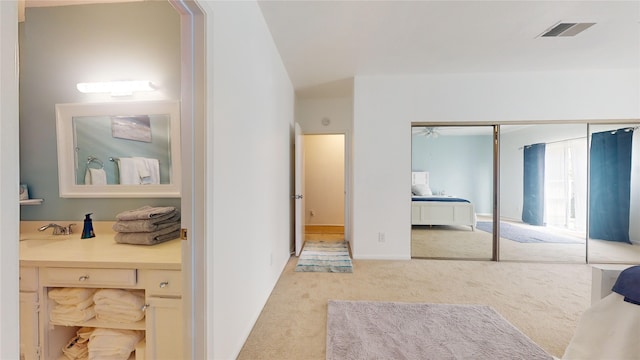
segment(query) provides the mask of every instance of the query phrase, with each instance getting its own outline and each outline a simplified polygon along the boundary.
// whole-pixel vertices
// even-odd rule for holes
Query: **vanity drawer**
[[[161,270],[145,270],[140,272],[144,282],[147,295],[154,296],[182,296],[181,275],[181,271]]]
[[[45,268],[41,270],[41,277],[44,284],[49,285],[78,286],[111,286],[126,287],[136,285],[137,281],[136,269],[97,269],[75,268]]]
[[[37,268],[33,267],[19,267],[19,291],[37,291],[38,285],[38,275]]]

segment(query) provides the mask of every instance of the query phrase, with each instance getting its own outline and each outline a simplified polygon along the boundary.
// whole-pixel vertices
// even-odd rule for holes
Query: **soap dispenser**
[[[83,231],[82,232],[81,239],[83,239],[95,237],[95,233],[94,233],[92,221],[91,217],[92,213],[87,213],[89,214],[85,214],[84,225]]]

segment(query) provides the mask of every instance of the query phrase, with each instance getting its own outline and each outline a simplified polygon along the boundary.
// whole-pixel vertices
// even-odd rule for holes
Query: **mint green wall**
[[[147,1],[131,3],[83,5],[53,7],[27,8],[26,21],[20,25],[20,181],[29,185],[31,197],[45,199],[42,206],[21,206],[21,220],[83,220],[83,213],[92,212],[94,220],[112,220],[118,212],[146,205],[159,206],[180,206],[180,200],[167,198],[105,199],[63,199],[59,197],[58,186],[55,103],[66,103],[174,99],[180,99],[180,26],[178,13],[166,1]],[[159,86],[159,91],[114,99],[108,95],[82,94],[76,90],[76,83],[90,81],[121,80],[150,80]]]
[[[436,138],[430,138],[420,135],[412,135],[412,171],[428,171],[430,175],[430,187],[434,193],[444,190],[445,194],[465,198],[471,201],[474,205],[476,212],[480,214],[488,214],[492,213],[493,148],[491,135],[457,136],[440,136]]]

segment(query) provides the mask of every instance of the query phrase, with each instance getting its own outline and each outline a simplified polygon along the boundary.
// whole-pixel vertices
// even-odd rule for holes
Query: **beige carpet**
[[[492,235],[481,230],[472,231],[466,226],[421,226],[412,228],[411,251],[412,257],[419,258],[492,259]],[[529,261],[585,263],[586,249],[584,244],[540,243],[521,243],[506,239],[501,239],[500,246],[500,259],[504,261]],[[589,263],[624,263],[635,264],[640,263],[640,245],[634,245],[623,243],[591,239],[589,243]]]
[[[308,360],[325,359],[328,300],[352,300],[402,302],[422,302],[448,304],[478,304],[491,306],[517,328],[550,354],[561,357],[573,334],[580,316],[590,306],[591,269],[589,265],[579,264],[553,264],[477,261],[427,260],[393,261],[354,261],[355,272],[350,274],[334,273],[301,273],[293,272],[298,259],[292,256],[239,355],[238,359],[303,359]]]

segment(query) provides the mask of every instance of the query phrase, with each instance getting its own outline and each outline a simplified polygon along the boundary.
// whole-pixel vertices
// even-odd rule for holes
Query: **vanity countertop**
[[[114,239],[115,233],[111,228],[112,222],[94,222],[96,237],[87,239],[80,239],[81,229],[76,229],[75,233],[68,235],[51,235],[51,229],[38,233],[37,228],[49,222],[41,222],[25,221],[21,223],[20,244],[20,266],[76,267],[109,268],[155,269],[181,270],[181,240],[177,239],[154,245],[147,246],[143,245],[117,244]],[[70,222],[56,221],[59,225],[65,225]]]

